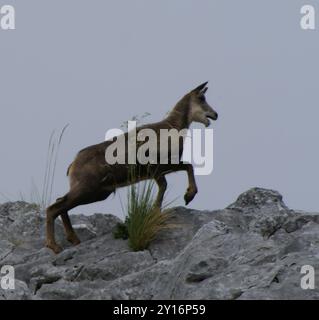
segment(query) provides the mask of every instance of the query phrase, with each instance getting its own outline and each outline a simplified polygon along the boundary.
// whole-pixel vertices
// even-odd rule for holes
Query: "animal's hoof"
[[[81,242],[77,236],[76,234],[73,234],[69,236],[68,235],[67,239],[70,243],[76,246],[77,245],[81,243]]]
[[[50,249],[56,254],[58,254],[64,250],[59,246],[60,245],[49,243],[48,244],[47,242],[46,247]]]
[[[185,204],[186,206],[190,203],[191,199],[190,201],[189,198],[186,194],[184,197]]]
[[[195,195],[186,194],[184,195],[185,205],[188,205],[193,199]]]
[[[197,192],[196,188],[195,190],[188,189],[184,196],[185,204],[188,205],[194,198],[197,193]]]

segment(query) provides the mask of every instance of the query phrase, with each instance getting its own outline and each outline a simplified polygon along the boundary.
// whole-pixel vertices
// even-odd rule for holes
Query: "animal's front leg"
[[[190,164],[184,164],[185,168],[187,172],[188,177],[188,181],[189,185],[187,190],[184,196],[185,204],[188,205],[194,198],[198,191],[194,174],[193,166]]]
[[[155,180],[158,186],[158,192],[157,197],[155,203],[155,207],[157,207],[161,209],[164,195],[167,188],[167,183],[166,179],[164,175],[161,176],[157,177],[156,176]]]
[[[182,171],[186,171],[188,176],[188,184],[189,184],[186,192],[184,196],[185,203],[186,205],[192,201],[197,193],[197,187],[195,179],[194,172],[192,164],[184,163],[180,163],[178,164],[170,165],[169,168],[170,168],[170,172]]]

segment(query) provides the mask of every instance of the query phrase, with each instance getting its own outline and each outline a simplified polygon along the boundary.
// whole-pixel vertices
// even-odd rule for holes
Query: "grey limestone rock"
[[[178,207],[170,209],[172,217],[172,227],[162,232],[146,251],[134,252],[129,248],[127,241],[114,239],[112,231],[120,219],[110,214],[78,215],[72,216],[72,222],[82,242],[79,246],[73,247],[66,242],[61,222],[57,221],[57,238],[64,248],[62,253],[55,255],[44,246],[45,234],[45,218],[37,206],[23,202],[7,203],[0,205],[0,266],[7,265],[15,266],[15,290],[4,290],[0,288],[0,299],[176,299],[319,299],[319,289],[303,290],[300,285],[301,275],[300,270],[303,265],[312,265],[319,273],[319,214],[291,210],[284,203],[281,195],[276,191],[258,188],[253,188],[240,195],[236,201],[225,209],[212,211],[202,211]]]

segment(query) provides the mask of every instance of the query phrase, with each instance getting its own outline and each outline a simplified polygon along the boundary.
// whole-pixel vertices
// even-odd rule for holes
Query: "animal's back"
[[[89,146],[81,150],[77,155],[75,159],[68,168],[67,174],[70,178],[71,182],[77,181],[85,179],[87,181],[88,179],[99,181],[107,174],[109,174],[112,170],[123,174],[123,177],[119,177],[121,181],[127,177],[123,172],[125,164],[108,165],[105,159],[106,148],[115,142],[115,137],[101,143]],[[170,130],[171,128],[170,124],[164,121],[163,121],[141,126],[136,128],[136,134],[138,135],[139,131],[145,129],[152,129],[156,134],[157,140],[158,162],[160,159],[160,130],[165,129]],[[124,152],[125,156],[125,163],[128,161],[128,134],[127,132],[123,134],[125,143],[125,148]],[[179,155],[181,156],[183,148],[183,143],[181,139],[179,141]],[[137,143],[137,149],[146,142]],[[170,156],[170,147],[168,151],[168,156]],[[168,143],[171,143],[169,138]]]
[[[101,143],[87,147],[81,150],[77,155],[74,160],[70,165],[67,171],[67,175],[69,176],[71,184],[76,181],[85,179],[86,180],[93,180],[98,179],[104,173],[105,169],[105,150],[107,145],[111,144],[110,140],[105,142]]]

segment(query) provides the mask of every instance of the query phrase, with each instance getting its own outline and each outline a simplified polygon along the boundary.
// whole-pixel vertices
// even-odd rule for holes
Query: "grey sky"
[[[70,123],[62,144],[56,175],[54,196],[63,195],[68,189],[68,182],[65,175],[67,167],[79,150],[88,145],[102,141],[107,129],[117,127],[125,120],[145,112],[152,113],[147,121],[158,121],[188,90],[209,79],[208,102],[219,112],[219,119],[213,126],[215,130],[214,153],[214,171],[212,175],[197,178],[199,193],[189,207],[204,209],[222,208],[233,201],[240,193],[254,186],[267,187],[279,190],[290,207],[318,211],[319,175],[318,127],[319,75],[319,30],[305,31],[300,28],[300,7],[305,4],[314,4],[319,22],[319,3],[311,0],[269,0],[265,1],[247,0],[168,0],[154,1],[146,0],[54,1],[32,0],[24,1],[0,0],[0,4],[14,4],[16,9],[16,31],[0,31],[0,49],[1,61],[0,82],[1,94],[0,143],[1,149],[0,190],[14,200],[19,198],[19,192],[30,194],[31,177],[41,187],[48,141],[51,131]],[[101,203],[78,208],[72,212],[109,212],[122,216],[122,211],[118,194]],[[168,200],[180,196],[175,205],[181,204],[187,185],[186,174],[179,173],[169,176]],[[121,195],[125,201],[125,191]]]

